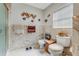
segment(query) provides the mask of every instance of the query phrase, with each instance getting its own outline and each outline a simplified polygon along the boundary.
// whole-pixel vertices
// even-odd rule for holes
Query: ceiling
[[[27,3],[28,5],[38,8],[43,10],[44,9],[48,7],[51,3]]]

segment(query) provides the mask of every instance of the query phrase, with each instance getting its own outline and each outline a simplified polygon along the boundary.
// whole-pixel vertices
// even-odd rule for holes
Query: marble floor
[[[35,49],[25,50],[25,48],[19,48],[21,49],[9,50],[8,49],[6,56],[51,56],[47,53],[43,52],[39,49]]]

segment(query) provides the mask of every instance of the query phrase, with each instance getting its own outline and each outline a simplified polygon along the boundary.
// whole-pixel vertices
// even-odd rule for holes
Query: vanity
[[[54,43],[56,43],[56,41],[52,40],[45,40],[46,44],[45,42],[45,48],[44,46],[45,51],[49,53],[48,50],[48,46]]]

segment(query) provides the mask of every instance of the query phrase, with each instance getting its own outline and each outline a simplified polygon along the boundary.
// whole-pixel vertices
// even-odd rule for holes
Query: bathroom
[[[78,11],[75,10],[79,10],[78,7],[79,7],[78,4],[74,4],[62,3],[18,3],[20,4],[16,3],[7,3],[5,4],[8,9],[8,43],[7,41],[8,46],[6,54],[8,56],[56,56],[54,55],[59,56],[59,55],[62,56],[66,56],[79,55],[77,54],[73,54],[76,53],[72,50],[76,50],[74,48],[74,45],[72,41],[74,40],[73,37],[73,23],[72,18],[73,16],[77,16],[79,15]],[[52,45],[56,44],[55,47],[56,49],[60,49],[62,51],[56,50],[60,52],[55,52],[55,53],[52,51],[51,50],[48,54],[45,50],[44,52],[45,45],[44,47],[46,39],[44,38],[47,36],[51,36],[51,40],[52,38],[55,42],[59,37],[56,36],[60,34],[62,35],[66,35],[69,37],[65,37],[69,39],[67,39],[64,41],[63,41],[64,39],[59,41],[59,42],[62,41],[64,42],[65,46],[67,46],[67,48],[64,48],[61,44],[57,45],[56,43],[58,42],[56,42]],[[62,52],[65,50],[65,53]],[[40,43],[41,41],[42,43],[42,44]],[[70,14],[67,14],[68,13]],[[48,50],[48,47],[47,48]],[[18,53],[15,53],[16,52]]]

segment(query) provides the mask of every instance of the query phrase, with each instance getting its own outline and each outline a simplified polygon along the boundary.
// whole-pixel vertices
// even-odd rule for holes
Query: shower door
[[[7,41],[6,34],[6,27],[7,15],[6,10],[7,10],[4,4],[0,3],[0,56],[6,55],[6,39]]]

